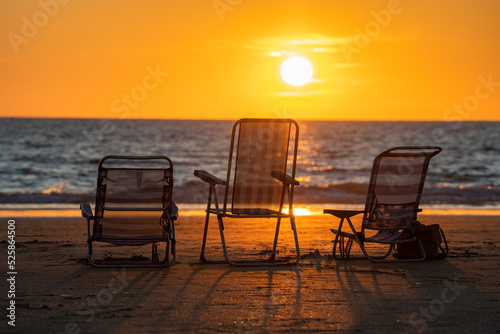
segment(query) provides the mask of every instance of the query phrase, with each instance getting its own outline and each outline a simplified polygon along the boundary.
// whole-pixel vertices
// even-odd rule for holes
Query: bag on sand
[[[443,231],[438,224],[424,225],[417,221],[415,230],[415,234],[420,240],[426,253],[426,259],[443,259],[447,257],[449,251],[446,239]],[[419,245],[417,240],[414,241],[398,244],[396,248],[397,252],[392,255],[395,257],[401,259],[417,259],[422,257]],[[444,248],[440,244],[444,242]]]

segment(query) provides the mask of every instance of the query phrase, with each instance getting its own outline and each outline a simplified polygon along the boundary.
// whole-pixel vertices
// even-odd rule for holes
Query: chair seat
[[[280,217],[285,218],[289,217],[289,215],[285,213],[281,213],[277,211],[268,209],[252,208],[247,209],[237,209],[229,210],[224,214],[222,214],[223,217],[242,218],[276,218]],[[211,209],[209,212],[213,214],[217,213],[215,209]]]
[[[102,242],[106,242],[112,244],[118,245],[137,246],[145,245],[160,242],[164,242],[168,241],[168,238],[163,237],[159,238],[154,237],[150,238],[146,237],[142,238],[137,238],[137,240],[126,240],[109,237],[104,237],[102,238],[94,238],[91,240]]]
[[[390,244],[407,242],[412,241],[417,239],[407,231],[401,230],[403,231],[383,230],[379,230],[375,235],[368,237],[363,238],[365,241]]]
[[[94,224],[94,240],[110,239],[114,240],[122,239],[124,244],[135,243],[139,240],[159,240],[166,239],[166,236],[160,225],[160,215],[157,213],[151,213],[135,214],[131,212],[121,212],[110,214],[106,217],[100,219],[99,224]]]
[[[402,231],[380,230],[375,235],[368,237],[363,237],[361,233],[357,231],[358,237],[362,241],[392,244],[390,243],[399,243],[412,241],[417,239],[411,236],[409,232]],[[335,229],[330,229],[334,234],[338,234],[346,238],[350,238],[354,239],[354,234],[347,232],[342,231],[340,232]]]
[[[235,209],[234,208],[229,212],[237,215],[241,214],[248,215],[277,215],[280,213],[277,211],[268,209],[260,208],[255,208]]]

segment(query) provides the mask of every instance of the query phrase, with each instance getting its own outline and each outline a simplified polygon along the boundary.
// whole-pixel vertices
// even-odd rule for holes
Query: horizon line
[[[170,120],[193,121],[236,121],[236,120],[250,117],[232,118],[154,118],[140,117],[114,118],[104,117],[100,118],[94,117],[75,117],[53,116],[0,116],[0,119],[57,119],[80,120],[158,120]],[[301,121],[311,121],[354,122],[447,122],[451,123],[466,122],[500,122],[500,119],[473,119],[455,120],[451,121],[435,119],[350,119],[328,118],[321,119],[317,118],[293,118],[294,120]],[[260,118],[274,119],[272,117],[257,117]],[[275,118],[278,119],[285,119],[283,118]]]

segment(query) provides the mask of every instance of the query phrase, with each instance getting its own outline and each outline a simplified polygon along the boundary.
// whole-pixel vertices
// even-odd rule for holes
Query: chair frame
[[[368,259],[373,262],[412,262],[425,260],[426,256],[425,250],[419,238],[415,234],[415,226],[417,219],[417,213],[422,211],[419,207],[422,192],[430,159],[442,151],[442,148],[438,146],[397,146],[382,152],[374,159],[370,181],[364,210],[345,210],[325,209],[323,213],[332,215],[340,219],[338,229],[330,229],[336,235],[333,246],[333,255],[336,260],[363,259]],[[365,237],[365,229],[378,230],[374,228],[366,228],[367,222],[373,221],[377,200],[375,194],[376,179],[378,175],[378,170],[380,162],[384,157],[399,156],[417,157],[425,156],[422,173],[415,203],[410,203],[413,207],[413,211],[410,218],[411,228],[405,230],[401,232],[380,229],[375,236]],[[387,259],[397,244],[417,240],[422,256],[416,259]],[[390,245],[386,254],[381,256],[370,256],[363,245],[368,242]],[[350,218],[361,213],[363,214],[363,218],[360,232],[356,231]],[[350,257],[350,252],[354,240],[357,243],[365,257]],[[387,234],[394,233],[395,238],[388,241],[381,239],[373,238],[381,235],[382,231],[388,231]],[[346,220],[352,232],[341,231],[345,220]],[[340,258],[336,254],[337,246],[339,250]],[[408,151],[405,153],[395,153],[398,151]],[[401,205],[406,205],[409,203],[401,203]]]
[[[81,204],[80,207],[82,216],[87,219],[87,256],[89,263],[96,267],[129,267],[133,268],[140,267],[170,267],[176,262],[176,250],[175,229],[174,222],[178,216],[178,209],[175,202],[171,201],[161,208],[150,208],[138,207],[116,208],[105,206],[105,192],[101,195],[103,177],[101,175],[101,171],[106,160],[165,160],[169,165],[168,169],[170,169],[173,176],[173,163],[168,157],[159,155],[151,156],[131,156],[107,155],[100,160],[99,165],[99,176],[97,182],[96,209],[94,214],[90,203]],[[111,239],[107,238],[97,237],[91,233],[91,221],[94,221],[93,228],[99,223],[99,219],[103,217],[105,211],[132,211],[136,212],[155,211],[159,212],[160,222],[160,226],[166,236],[159,238],[130,239],[124,238],[115,238]],[[100,261],[94,260],[92,256],[93,242],[105,242],[125,246],[136,246],[152,244],[152,263],[149,264],[144,261],[127,261],[123,263],[119,261]],[[165,242],[165,257],[160,261],[158,258],[158,247],[156,243]],[[173,177],[169,181],[170,185],[164,188],[163,196],[165,196],[166,192],[170,192],[170,199],[173,186]],[[147,170],[150,168],[130,168],[138,170]],[[172,259],[170,262],[169,255],[170,251],[172,255]]]
[[[299,129],[298,125],[294,120],[288,119],[252,119],[248,118],[239,120],[233,125],[226,180],[225,181],[203,170],[195,170],[193,174],[209,185],[209,189],[202,245],[199,262],[202,263],[217,263],[214,261],[210,261],[205,258],[205,252],[209,221],[211,214],[216,214],[217,218],[225,261],[234,266],[250,266],[283,265],[297,264],[300,260],[300,252],[295,221],[295,217],[293,213],[293,200],[294,186],[301,184],[295,179],[299,133]],[[288,123],[295,128],[295,132],[293,158],[293,164],[291,170],[291,176],[280,172],[271,172],[272,177],[280,181],[282,185],[281,200],[279,204],[279,211],[268,214],[259,214],[233,213],[228,207],[228,200],[231,182],[230,181],[232,174],[232,162],[235,151],[235,144],[236,132],[240,125],[246,122],[273,122]],[[277,220],[272,252],[268,259],[252,261],[235,261],[229,258],[225,239],[223,218],[273,218]],[[293,232],[296,250],[296,259],[294,262],[284,261],[276,261],[276,251],[281,220],[285,218],[290,219],[291,228]],[[224,199],[223,204],[221,209],[218,201],[216,189],[217,185],[225,186]],[[285,204],[285,194],[288,199],[288,214],[282,212]],[[291,129],[290,129],[288,141],[287,158],[289,154]],[[212,209],[212,201],[214,205]]]

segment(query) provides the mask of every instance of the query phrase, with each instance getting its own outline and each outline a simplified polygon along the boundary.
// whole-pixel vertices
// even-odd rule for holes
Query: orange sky
[[[500,120],[500,1],[496,0],[401,0],[374,1],[306,0],[259,0],[121,1],[18,0],[0,2],[0,23],[2,35],[0,53],[0,117],[167,118],[199,118],[236,119],[244,117],[289,117],[297,119],[444,120]],[[288,86],[280,77],[280,67],[285,58],[298,55],[308,58],[314,67],[313,81],[301,87]]]

